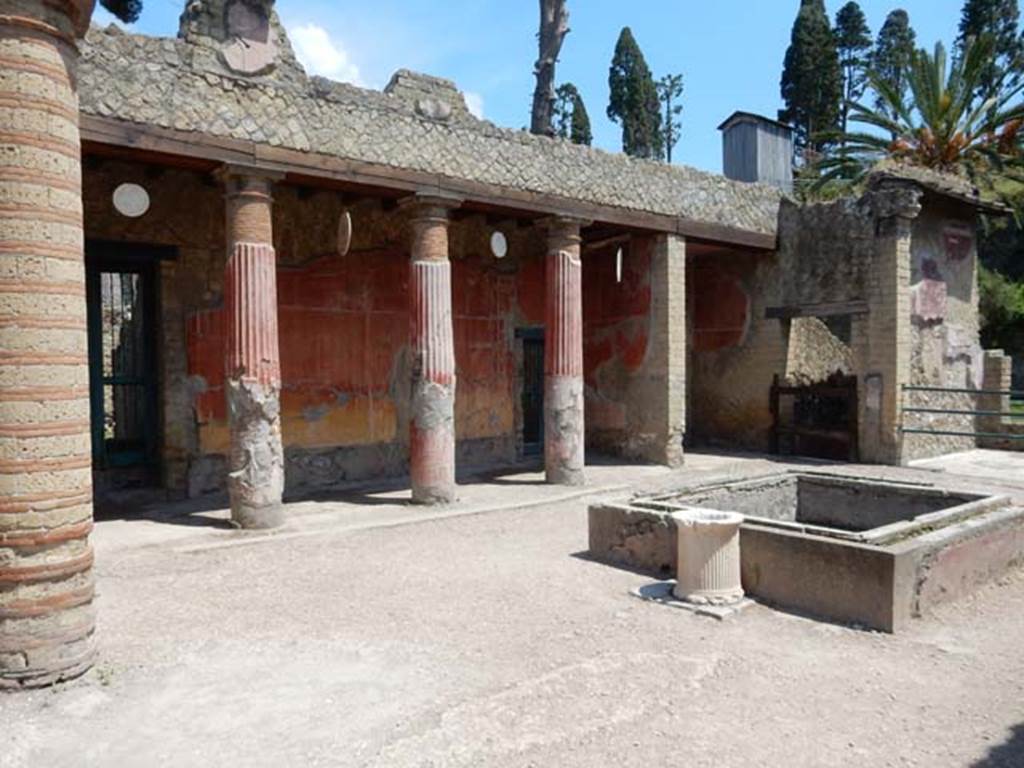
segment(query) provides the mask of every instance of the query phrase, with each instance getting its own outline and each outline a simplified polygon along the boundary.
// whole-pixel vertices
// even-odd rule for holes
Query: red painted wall
[[[404,440],[400,413],[409,388],[405,358],[409,337],[409,263],[407,254],[396,249],[321,259],[303,268],[278,269],[278,302],[282,374],[282,427],[285,446],[310,448],[387,443]],[[460,440],[514,435],[515,361],[512,344],[516,310],[527,316],[543,315],[543,270],[537,291],[534,259],[516,274],[501,273],[483,256],[453,260],[453,318],[457,369],[456,430]],[[189,372],[198,385],[195,403],[202,453],[223,453],[228,449],[224,391],[224,310],[197,312],[188,319]]]
[[[641,371],[647,352],[650,327],[651,295],[651,242],[644,238],[635,238],[627,247],[623,247],[624,256],[621,282],[617,282],[616,267],[617,246],[585,254],[583,260],[584,372],[586,388],[586,425],[588,434],[605,430],[621,430],[626,428],[628,408],[639,405],[631,403],[629,388],[630,376]]]

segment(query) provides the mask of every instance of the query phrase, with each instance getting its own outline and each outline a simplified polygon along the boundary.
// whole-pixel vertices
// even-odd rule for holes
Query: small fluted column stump
[[[544,404],[545,446],[545,469],[547,483],[574,486],[584,484],[584,400],[582,322],[582,266],[580,258],[580,221],[559,219],[548,222],[546,277],[545,381]]]
[[[451,269],[448,257],[448,211],[459,203],[447,198],[417,196],[404,202],[411,212],[410,222],[412,230],[410,339],[412,354],[412,382],[410,428],[410,472],[413,502],[423,504],[442,504],[456,501],[454,407],[456,383],[451,290]]]
[[[271,205],[272,179],[229,169],[224,175],[227,191],[227,226],[229,249],[225,283],[225,305],[227,321],[226,366],[226,391],[230,425],[229,487],[232,519],[235,524],[244,529],[268,529],[283,524],[284,457],[281,432],[279,399],[281,383],[277,317],[276,258],[272,242]]]
[[[92,527],[91,452],[78,103],[75,90],[76,38],[87,29],[93,2],[69,0],[0,1],[0,130],[5,151],[0,154],[0,689],[40,686],[75,677],[88,669],[94,658],[93,552],[87,539]]]
[[[674,591],[675,597],[690,603],[708,605],[728,605],[739,602],[744,596],[741,582],[740,527],[744,517],[735,513],[695,509],[674,514],[673,518],[677,526],[678,546],[677,581]]]

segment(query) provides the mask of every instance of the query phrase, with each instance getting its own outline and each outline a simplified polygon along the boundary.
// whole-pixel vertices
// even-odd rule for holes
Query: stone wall
[[[804,206],[785,201],[779,215],[779,250],[775,256],[709,255],[690,259],[691,368],[690,403],[691,434],[700,442],[764,450],[768,447],[771,422],[768,393],[774,374],[798,384],[819,383],[838,370],[858,377],[859,443],[862,461],[890,463],[972,447],[973,438],[903,436],[900,430],[905,396],[924,406],[971,410],[977,402],[977,395],[904,395],[903,384],[980,388],[982,355],[979,347],[973,209],[968,205],[925,193],[914,183],[892,181],[857,198]],[[906,425],[953,431],[973,431],[972,417],[937,417],[914,421],[911,414]],[[775,319],[765,318],[769,307]]]
[[[787,349],[783,324],[765,317],[766,309],[779,303],[780,271],[776,255],[736,252],[687,257],[688,286],[687,313],[690,325],[690,357],[688,365],[688,432],[693,444],[764,451],[769,450],[772,422],[769,393],[774,376],[785,372]]]
[[[978,311],[976,223],[973,213],[962,206],[930,200],[914,223],[911,253],[911,329],[912,347],[910,381],[911,385],[974,389],[983,388],[984,356],[980,343],[980,323]],[[973,437],[910,434],[905,437],[904,458],[910,460],[970,449],[976,446]],[[965,415],[911,413],[905,420],[907,427],[952,432],[975,432],[976,418]],[[982,403],[978,395],[916,392],[907,396],[906,403],[915,407],[954,410],[976,410]]]

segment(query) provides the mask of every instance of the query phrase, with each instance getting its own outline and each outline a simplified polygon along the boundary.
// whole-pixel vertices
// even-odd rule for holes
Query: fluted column
[[[87,538],[92,528],[91,447],[78,107],[74,76],[78,57],[76,39],[87,27],[93,3],[49,0],[0,0],[0,688],[37,687],[73,677],[87,670],[94,660],[93,552]]]
[[[454,407],[456,383],[452,307],[451,267],[448,257],[449,210],[459,205],[459,201],[443,197],[418,195],[406,200],[403,205],[409,210],[412,234],[411,255],[411,281],[410,342],[412,354],[412,378],[410,436],[410,471],[413,502],[425,504],[451,503],[456,500]]]
[[[276,261],[272,233],[272,178],[244,169],[229,168],[223,174],[226,187],[228,252],[225,283],[226,339],[226,392],[230,425],[229,487],[232,519],[238,526],[247,529],[267,529],[283,524],[284,459],[281,432],[279,399],[281,383],[277,312]]]
[[[559,218],[547,221],[545,367],[544,417],[545,421],[545,466],[547,483],[563,485],[584,485],[584,403],[582,313],[582,278],[580,221]]]

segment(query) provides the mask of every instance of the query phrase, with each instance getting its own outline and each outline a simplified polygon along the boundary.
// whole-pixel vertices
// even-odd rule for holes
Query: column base
[[[546,481],[550,484],[573,486],[585,485],[584,464],[584,401],[582,377],[548,376],[546,380],[544,409],[545,413],[545,459]]]
[[[457,500],[455,476],[454,394],[455,388],[454,379],[450,386],[429,381],[422,381],[414,384],[413,392],[410,455],[410,474],[412,490],[412,501],[417,504],[435,505],[453,503]]]
[[[278,390],[276,386],[249,382],[229,381],[227,387],[228,400],[231,423],[231,451],[228,481],[231,503],[232,520],[239,528],[259,530],[280,527],[285,521],[282,499],[284,486],[284,454],[281,440]]]
[[[264,530],[276,528],[284,525],[286,519],[282,503],[261,507],[233,502],[231,512],[232,522],[238,527],[245,530]]]
[[[79,608],[59,612],[46,616],[7,621],[1,629],[8,641],[0,643],[0,691],[13,691],[47,687],[77,678],[89,671],[95,662],[96,648],[94,631],[95,607],[91,604]]]

